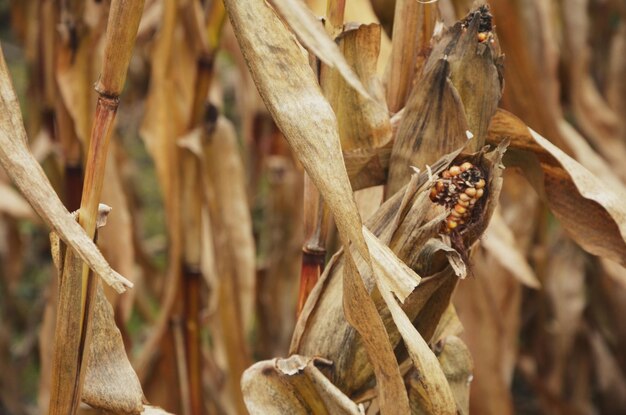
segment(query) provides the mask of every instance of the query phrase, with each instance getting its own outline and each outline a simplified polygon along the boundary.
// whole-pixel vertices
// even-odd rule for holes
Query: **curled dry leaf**
[[[126,354],[121,334],[115,323],[113,309],[107,300],[101,286],[97,286],[96,301],[93,318],[91,349],[83,389],[82,400],[92,406],[115,413],[128,414],[135,414],[142,411],[143,393],[139,380],[132,367]]]
[[[376,66],[379,54],[380,46],[381,29],[379,25],[369,24],[370,25],[348,26],[336,40],[348,63],[353,69],[365,87],[374,99],[365,98],[349,85],[337,70],[323,65],[320,69],[320,82],[324,95],[331,105],[337,117],[340,138],[343,151],[366,148],[377,147],[391,140],[391,127],[388,113],[384,100],[382,86],[376,74]]]
[[[18,103],[1,50],[0,51],[0,96],[0,162],[8,174],[38,214],[67,244],[71,246],[96,274],[120,293],[125,291],[126,287],[133,287],[132,283],[113,270],[93,242],[65,208],[39,165],[27,148],[27,139]]]
[[[580,164],[533,130],[526,127],[518,118],[507,112],[501,110],[493,120],[489,133],[489,141],[495,143],[505,139],[511,139],[511,148],[505,159],[505,164],[521,168],[525,176],[562,224],[570,236],[584,249],[593,254],[609,258],[623,265],[626,265],[626,209],[623,202],[625,196],[620,188],[609,187]]]
[[[371,99],[366,89],[345,59],[337,45],[324,29],[320,21],[317,20],[304,2],[293,0],[271,0],[272,4],[297,36],[304,46],[308,48],[327,65],[337,69],[349,84],[365,98]]]
[[[88,318],[91,329],[90,339],[88,343],[90,350],[81,397],[83,401],[94,407],[118,413],[129,414],[135,414],[142,411],[143,393],[138,378],[128,360],[120,331],[116,325],[112,307],[106,298],[101,285],[97,282],[93,314]],[[67,247],[61,241],[58,235],[53,231],[50,235],[52,257],[60,277],[69,277],[68,273],[64,271],[65,257],[67,253]],[[100,203],[96,224],[98,228],[105,226],[111,207]],[[83,272],[80,262],[77,268],[78,275]],[[75,342],[75,335],[68,340]],[[73,212],[72,216],[75,220],[77,213]]]
[[[361,223],[341,154],[336,118],[328,102],[323,98],[316,80],[307,60],[276,14],[261,0],[236,1],[228,0],[225,4],[241,48],[261,96],[294,151],[316,185],[334,216],[342,242],[347,245],[352,244],[358,257],[365,261],[364,270],[370,274],[372,269],[369,252],[361,231]],[[408,413],[408,401],[400,373],[382,322],[368,293],[351,255],[345,255],[349,272],[345,273],[344,308],[349,321],[358,328],[377,376],[377,383],[382,411],[386,413]]]
[[[355,415],[364,414],[363,409],[352,401],[330,382],[321,370],[332,366],[332,362],[319,358],[309,358],[298,355],[294,355],[286,359],[275,359],[256,363],[245,372],[241,382],[247,409],[253,415],[278,414],[336,414]]]

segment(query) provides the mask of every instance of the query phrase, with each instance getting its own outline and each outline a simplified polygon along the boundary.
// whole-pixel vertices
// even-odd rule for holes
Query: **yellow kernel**
[[[472,187],[465,189],[465,194],[466,194],[471,197],[474,197],[476,195],[477,191],[475,188],[470,188]]]
[[[436,188],[434,187],[432,187],[430,193],[430,199],[434,201],[435,200],[438,193]]]
[[[479,32],[477,36],[479,42],[481,42],[481,43],[487,40],[488,36],[488,33],[486,32]]]
[[[476,193],[476,197],[474,198],[478,199],[482,197],[484,193],[484,189],[480,188],[482,189],[478,189]]]
[[[458,225],[458,224],[455,220],[449,219],[447,221],[447,226],[449,230],[455,229]]]
[[[461,173],[461,170],[459,166],[453,166],[448,170],[451,176],[456,176]]]
[[[476,184],[475,187],[478,189],[483,189],[481,188],[485,187],[485,183],[486,184],[484,179],[480,179]]]
[[[455,211],[461,214],[464,214],[466,212],[466,208],[458,204],[457,203],[454,208]]]
[[[466,194],[464,193],[460,193],[462,194],[459,194],[459,200],[464,201],[468,201],[472,198]]]
[[[453,217],[458,218],[462,217],[461,216],[461,213],[457,212],[456,210],[452,210],[449,217],[455,216]]]
[[[474,166],[469,162],[464,162],[460,167],[461,171],[463,172],[472,168]]]
[[[467,208],[469,204],[469,201],[460,200],[460,198],[457,202],[458,205],[462,206]]]

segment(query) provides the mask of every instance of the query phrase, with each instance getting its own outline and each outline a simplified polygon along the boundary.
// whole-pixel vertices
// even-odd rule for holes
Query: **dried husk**
[[[424,278],[416,289],[406,297],[396,294],[400,300],[404,300],[402,308],[410,321],[417,321],[419,333],[428,342],[439,321],[440,316],[447,308],[450,296],[458,278],[454,270],[464,277],[465,269],[459,253],[438,239],[442,221],[446,215],[443,209],[429,200],[428,172],[424,172],[413,178],[404,191],[399,192],[382,206],[367,224],[372,233],[387,243],[398,258]],[[334,365],[330,376],[332,381],[349,396],[367,385],[371,378],[372,372],[359,339],[344,318],[341,307],[342,275],[344,268],[343,253],[339,253],[331,260],[320,281],[311,294],[296,327],[292,341],[291,352],[300,354],[313,353],[333,361]],[[493,209],[501,184],[501,168],[499,164],[504,149],[498,149],[481,162],[490,173],[489,198],[484,207],[484,217],[467,234],[466,246],[470,246],[484,229]],[[392,322],[391,316],[380,296],[383,292],[373,295],[386,327],[389,338],[394,346],[399,343],[400,335]],[[451,163],[460,150],[433,164],[432,174],[436,175]],[[374,280],[371,276],[366,281],[367,288],[374,291]]]
[[[427,72],[439,64],[439,59],[447,59],[450,63],[450,79],[457,91],[463,104],[469,130],[474,137],[469,146],[469,150],[477,151],[484,145],[490,120],[496,110],[502,94],[503,85],[502,62],[503,58],[500,52],[498,40],[492,25],[489,7],[485,5],[469,13],[464,19],[442,34],[436,41],[424,71]],[[478,41],[478,33],[489,33],[490,38],[483,42]]]
[[[446,154],[464,145],[468,139],[466,132],[468,128],[462,101],[456,89],[450,80],[450,63],[445,59],[440,59],[429,71],[425,72],[419,82],[419,87],[414,88],[409,98],[393,144],[389,165],[386,194],[387,198],[391,197],[397,191],[408,181],[411,173],[410,166],[415,166],[422,169],[427,165],[433,164],[441,155]]]
[[[278,18],[266,4],[257,0],[235,1],[228,0],[225,4],[242,50],[259,91],[271,113],[306,170],[317,186],[333,214],[343,243],[348,244],[352,243],[361,258],[365,260],[366,270],[371,273],[370,255],[362,234],[361,224],[341,155],[336,119],[329,105],[322,96],[311,68],[292,37]],[[346,315],[350,321],[360,332],[377,375],[379,395],[382,410],[386,413],[406,413],[408,409],[408,400],[390,344],[385,335],[384,327],[358,272],[351,255],[346,255],[349,272],[345,274],[344,301]]]

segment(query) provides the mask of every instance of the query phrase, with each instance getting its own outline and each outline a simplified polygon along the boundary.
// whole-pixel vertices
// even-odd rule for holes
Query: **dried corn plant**
[[[575,414],[626,414],[626,327],[619,316],[626,312],[626,169],[626,8],[618,1],[320,0],[14,0],[0,2],[0,277],[0,414],[121,414]]]

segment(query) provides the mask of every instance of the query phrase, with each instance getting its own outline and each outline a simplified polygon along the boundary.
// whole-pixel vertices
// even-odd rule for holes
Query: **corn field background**
[[[0,281],[0,414],[475,414],[626,414],[626,57],[626,3],[619,0],[438,0],[0,0]]]

